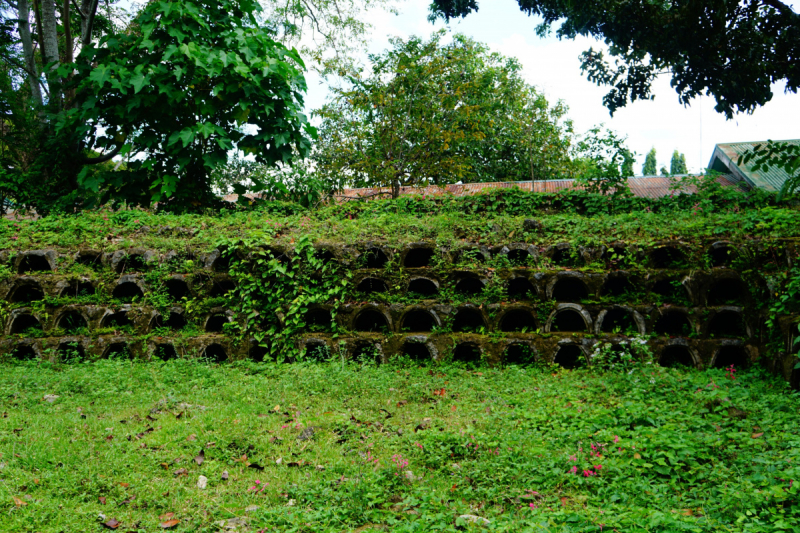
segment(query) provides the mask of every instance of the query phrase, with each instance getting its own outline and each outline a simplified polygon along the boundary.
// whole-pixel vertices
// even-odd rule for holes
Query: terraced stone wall
[[[597,342],[624,343],[637,334],[645,337],[659,363],[709,367],[746,366],[758,362],[792,380],[788,357],[767,354],[764,321],[771,290],[764,268],[785,269],[797,255],[794,243],[664,242],[646,246],[621,243],[591,248],[558,243],[543,248],[517,242],[494,246],[468,245],[455,249],[438,247],[431,243],[409,243],[400,250],[370,244],[316,244],[317,258],[337,266],[334,275],[348,282],[344,299],[310,305],[303,316],[306,327],[291,338],[293,344],[301,351],[352,358],[377,357],[381,362],[401,354],[416,359],[476,361],[499,364],[539,360],[571,367],[589,363]],[[228,273],[230,262],[249,258],[245,249],[228,258],[220,249],[205,253],[127,249],[110,252],[38,250],[0,252],[0,261],[14,272],[0,283],[0,296],[4,301],[0,353],[9,358],[56,358],[68,353],[93,358],[124,354],[139,358],[204,357],[217,361],[250,357],[259,360],[268,352],[251,338],[229,336],[226,323],[245,324],[237,312],[237,280]],[[270,252],[277,261],[292,264],[293,247],[271,246]],[[790,353],[788,321],[783,327],[780,353]]]

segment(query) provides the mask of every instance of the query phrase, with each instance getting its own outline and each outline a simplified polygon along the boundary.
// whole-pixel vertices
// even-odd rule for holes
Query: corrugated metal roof
[[[716,148],[709,167],[714,169],[715,165],[714,159],[718,157],[724,157],[728,159],[722,163],[727,167],[735,166],[750,183],[754,186],[768,190],[775,191],[780,190],[786,180],[790,176],[782,169],[774,168],[764,171],[754,172],[750,169],[753,167],[752,162],[747,165],[738,165],[738,158],[753,148],[758,144],[766,144],[766,141],[755,141],[751,142],[727,143],[720,143],[716,145]],[[800,145],[800,138],[776,142],[786,142],[795,145]]]
[[[531,191],[537,193],[551,193],[572,188],[581,189],[573,180],[544,180],[540,181],[468,183],[456,185],[420,187],[401,187],[400,194],[405,195],[438,196],[444,195],[465,196],[476,194],[488,189],[518,188],[524,191]],[[628,183],[633,195],[639,197],[657,198],[682,193],[693,194],[697,192],[694,185],[686,184],[676,191],[674,180],[680,180],[680,177],[673,178],[661,176],[629,177]],[[391,188],[357,188],[344,190],[334,197],[339,201],[346,201],[350,199],[361,199],[386,197],[391,194]],[[733,186],[742,183],[731,175],[721,175],[716,179],[722,186]]]

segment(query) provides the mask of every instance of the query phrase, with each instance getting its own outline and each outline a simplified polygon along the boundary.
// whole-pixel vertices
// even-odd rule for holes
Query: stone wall
[[[430,243],[410,243],[400,250],[371,245],[318,244],[317,256],[351,273],[352,296],[342,304],[324,303],[310,307],[304,319],[308,329],[293,338],[300,349],[320,348],[346,358],[377,354],[384,361],[401,353],[417,358],[472,360],[483,358],[491,364],[518,361],[533,354],[536,359],[571,366],[588,362],[596,342],[624,343],[634,333],[648,336],[650,347],[662,365],[681,363],[700,367],[744,366],[758,362],[792,380],[788,357],[767,357],[764,323],[770,283],[759,273],[766,262],[785,268],[796,255],[792,242],[761,244],[661,242],[649,246],[618,244],[590,249],[561,242],[541,248],[517,242],[498,246],[466,245],[458,249],[439,248]],[[218,249],[205,253],[129,249],[110,252],[38,250],[0,253],[0,259],[15,273],[0,283],[0,296],[6,301],[0,350],[5,357],[56,357],[72,348],[92,359],[125,352],[139,358],[205,356],[214,360],[263,357],[264,350],[252,342],[237,342],[223,333],[224,323],[241,321],[232,308],[215,307],[188,318],[181,298],[236,296],[236,280],[227,273],[229,261]],[[172,303],[159,309],[147,304],[150,287],[147,272],[177,257],[192,257],[196,270],[178,275],[163,269],[159,289]],[[496,303],[470,302],[485,290],[497,291]],[[293,248],[276,246],[271,250],[279,260],[289,260]],[[784,352],[790,352],[788,323],[783,321]],[[179,334],[189,320],[197,334]]]

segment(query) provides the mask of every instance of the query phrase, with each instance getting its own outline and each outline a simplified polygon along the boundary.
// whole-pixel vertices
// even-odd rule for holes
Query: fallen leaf
[[[110,529],[116,529],[122,524],[117,520],[112,518],[103,523],[102,525]]]
[[[402,401],[398,401],[397,404],[398,407],[405,405],[409,402],[405,400],[400,400]]]
[[[121,482],[117,483],[122,487],[125,488],[129,487],[129,483]]]
[[[440,388],[442,389],[434,389],[433,394],[436,396],[444,397],[446,394],[446,389],[444,388]]]
[[[755,439],[760,437],[763,436],[764,433],[762,432],[758,433],[755,433],[751,435],[751,438]]]
[[[13,500],[16,506],[19,507],[27,505],[28,504],[21,499],[15,496],[12,496]]]
[[[172,528],[178,524],[179,524],[180,520],[176,519],[172,519],[161,523],[160,526],[163,529],[167,529]]]
[[[101,497],[98,498],[100,503],[100,504],[105,505],[106,503],[106,497],[101,496]]]
[[[567,497],[561,497],[560,499],[562,506],[566,506],[567,502]]]
[[[187,437],[187,441],[195,441],[197,440],[197,436],[196,434],[192,434]]]
[[[176,419],[178,419],[182,418],[183,414],[183,411],[180,412],[176,415],[175,416]]]
[[[194,460],[198,466],[202,465],[204,461],[204,450],[201,450],[198,455],[194,458]]]
[[[634,459],[641,459],[641,455],[638,453],[634,453]]]
[[[181,468],[176,470],[172,473],[176,476],[184,475],[188,475],[188,470],[184,468]]]
[[[168,520],[173,518],[175,514],[174,512],[169,512],[161,515],[157,518],[162,521]]]

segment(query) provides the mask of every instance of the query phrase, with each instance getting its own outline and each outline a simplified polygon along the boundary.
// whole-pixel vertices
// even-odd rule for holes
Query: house
[[[751,171],[752,163],[745,165],[738,165],[738,158],[759,144],[766,144],[766,141],[755,141],[753,142],[725,143],[716,144],[712,157],[708,165],[709,169],[729,175],[736,181],[743,181],[752,187],[756,187],[771,191],[779,191],[789,176],[782,168],[772,168],[755,172]],[[800,146],[800,139],[780,141]]]

